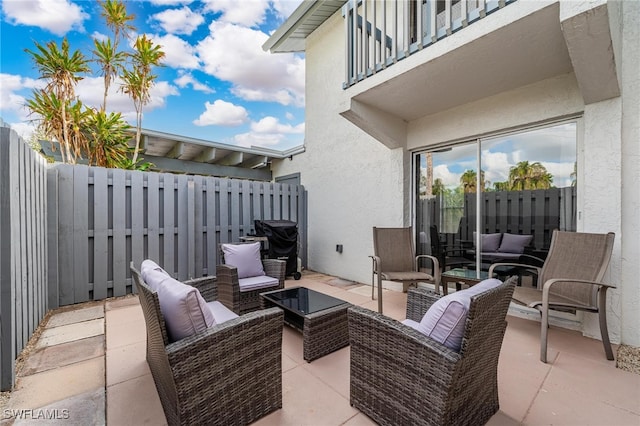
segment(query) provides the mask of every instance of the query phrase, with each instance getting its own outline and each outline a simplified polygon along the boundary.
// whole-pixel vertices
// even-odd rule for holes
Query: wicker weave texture
[[[516,281],[514,277],[495,289],[483,293],[473,298],[465,325],[465,330],[461,351],[457,353],[434,341],[421,333],[394,320],[356,305],[348,310],[351,351],[351,379],[350,396],[351,404],[381,425],[476,425],[486,423],[499,409],[497,382],[497,364],[506,326],[505,317]],[[411,289],[408,296],[407,317],[419,320],[437,296],[422,289]]]
[[[219,301],[237,314],[240,315],[260,309],[260,293],[284,288],[286,262],[282,260],[270,259],[263,259],[262,261],[264,270],[266,275],[278,280],[278,285],[258,289],[250,291],[241,292],[238,279],[237,268],[227,265],[217,265],[216,274]]]
[[[138,272],[132,267],[133,274],[140,296],[140,300],[147,327],[147,359],[169,425],[243,425],[251,423],[282,407],[282,341],[283,311],[277,308],[254,312],[215,326],[193,336],[165,345],[166,332],[157,297],[141,279]]]
[[[349,344],[349,333],[347,315],[347,310],[352,304],[344,303],[346,304],[321,311],[317,313],[304,316],[303,337],[303,356],[305,360],[309,362],[335,351]]]

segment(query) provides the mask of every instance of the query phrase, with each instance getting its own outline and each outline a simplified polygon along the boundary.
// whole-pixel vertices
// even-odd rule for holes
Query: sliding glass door
[[[577,181],[576,120],[557,124],[490,136],[415,154],[415,224],[418,253],[438,255],[444,269],[459,267],[486,271],[491,264],[500,261],[525,261],[532,263],[544,261],[554,229],[576,231],[576,199]]]

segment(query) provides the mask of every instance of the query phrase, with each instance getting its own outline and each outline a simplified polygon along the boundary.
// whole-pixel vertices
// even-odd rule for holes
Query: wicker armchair
[[[351,372],[350,401],[352,405],[381,425],[477,425],[486,423],[499,409],[497,379],[498,359],[507,323],[505,319],[516,281],[515,276],[494,289],[485,291],[472,298],[467,318],[460,353],[449,349],[416,330],[388,317],[358,306],[348,309],[351,352]],[[426,311],[440,296],[422,288],[408,290],[407,318],[419,322]]]
[[[147,329],[147,344],[146,357],[169,425],[194,425],[198,424],[243,425],[248,424],[282,407],[282,367],[281,363],[283,314],[282,310],[274,308],[248,314],[212,327],[201,333],[170,343],[161,311],[157,294],[148,287],[137,270],[131,266],[132,275],[138,291]],[[213,278],[207,277],[187,282],[200,290],[206,301],[214,300],[217,294]]]
[[[261,259],[265,275],[279,280],[277,285],[246,291],[240,291],[238,272],[236,267],[224,264],[217,265],[216,270],[216,277],[218,292],[218,300],[238,315],[240,315],[260,309],[260,293],[276,290],[284,288],[285,277],[286,261],[274,259]],[[221,249],[222,259],[224,256]]]

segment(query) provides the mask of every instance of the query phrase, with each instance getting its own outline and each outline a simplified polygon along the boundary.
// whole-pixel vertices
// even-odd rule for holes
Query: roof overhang
[[[270,165],[272,161],[288,158],[305,151],[303,144],[284,151],[279,151],[261,147],[241,147],[152,130],[142,129],[141,134],[140,154],[144,161],[154,164],[151,170],[158,171],[183,173],[267,181],[273,180]],[[51,156],[59,162],[61,159],[59,150],[53,151],[50,143],[41,140],[41,145],[45,154]],[[136,143],[132,138],[131,147]]]
[[[271,36],[262,46],[263,50],[273,53],[300,52],[305,51],[305,39],[309,35],[346,3],[346,0],[316,0],[312,1],[304,0],[290,16]]]

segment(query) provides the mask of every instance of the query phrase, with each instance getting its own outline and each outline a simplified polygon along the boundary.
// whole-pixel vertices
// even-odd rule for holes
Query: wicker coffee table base
[[[295,315],[294,313],[285,311],[285,322],[302,333],[303,337],[303,357],[305,361],[310,362],[337,350],[349,345],[349,335],[347,313],[348,308],[352,305],[346,301],[344,304],[331,308],[303,316],[302,331],[298,326],[286,321],[287,315]],[[261,296],[261,308],[265,309],[276,305]]]

